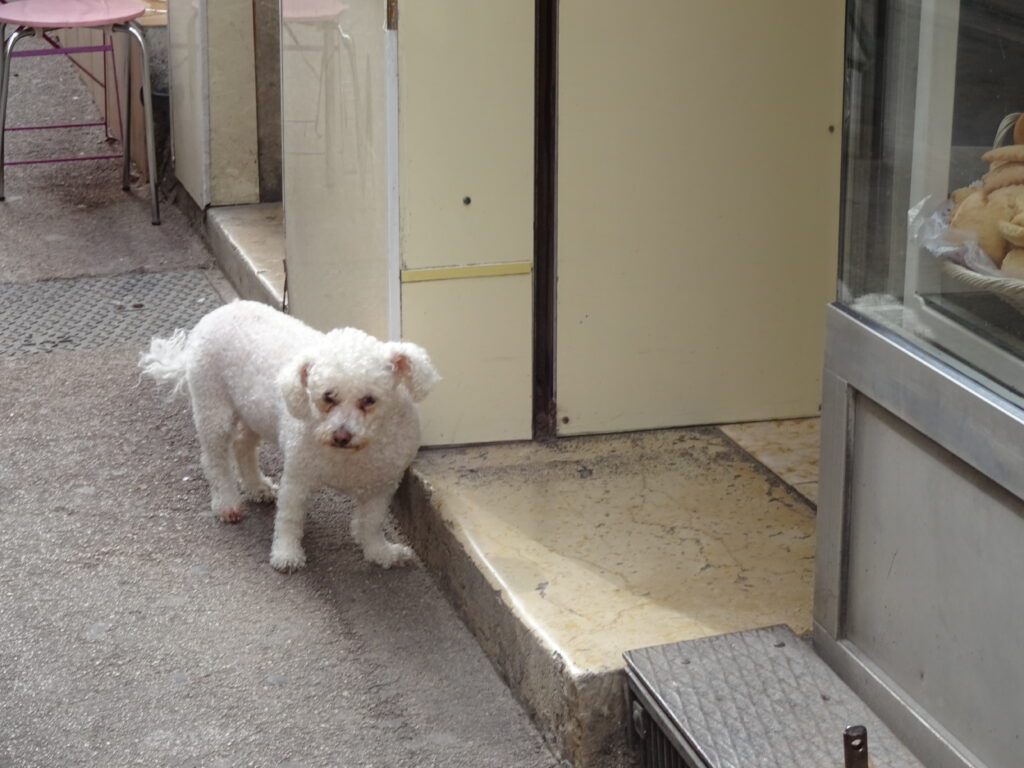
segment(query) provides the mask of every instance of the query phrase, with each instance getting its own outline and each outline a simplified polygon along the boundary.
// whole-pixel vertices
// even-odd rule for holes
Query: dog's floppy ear
[[[307,355],[303,354],[297,356],[282,369],[277,378],[277,384],[282,393],[287,409],[296,418],[302,420],[309,419],[310,411],[307,388],[309,373],[312,366],[312,361]]]
[[[408,342],[389,342],[387,345],[389,353],[389,364],[398,382],[403,383],[414,401],[419,402],[427,396],[433,387],[441,378],[432,363],[426,351],[418,345]]]

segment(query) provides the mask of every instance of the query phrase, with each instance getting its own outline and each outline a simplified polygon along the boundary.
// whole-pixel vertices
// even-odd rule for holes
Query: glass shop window
[[[1022,403],[1024,391],[1024,0],[856,0],[848,5],[847,18],[843,212],[841,238],[840,300],[865,317],[900,334],[960,368],[968,375]]]

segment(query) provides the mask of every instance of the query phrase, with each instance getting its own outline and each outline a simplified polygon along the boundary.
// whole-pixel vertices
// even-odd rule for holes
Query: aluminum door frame
[[[848,570],[852,508],[852,460],[855,436],[853,428],[857,398],[861,394],[1018,498],[1024,500],[1024,473],[1020,472],[1024,450],[1024,410],[951,365],[927,353],[900,336],[836,303],[827,308],[826,358],[824,375],[814,614],[814,639],[816,650],[926,764],[938,768],[978,768],[982,764],[933,717],[919,706],[846,635],[845,614],[851,585]]]

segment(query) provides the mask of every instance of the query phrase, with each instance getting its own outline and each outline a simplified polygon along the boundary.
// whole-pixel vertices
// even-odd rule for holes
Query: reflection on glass
[[[1024,117],[1024,4],[1011,0],[856,1],[849,7],[846,64],[846,132],[840,297],[845,303],[959,366],[967,374],[1018,398],[1024,390]]]
[[[339,172],[359,175],[363,147],[360,132],[360,90],[355,41],[342,25],[349,6],[338,0],[282,0],[283,51],[287,57],[286,67],[291,75],[289,104],[295,109],[284,116],[293,138],[305,146],[293,148],[293,153],[319,155],[323,162],[324,185],[334,185]]]
[[[296,315],[320,328],[355,325],[379,336],[387,336],[386,206],[385,129],[385,35],[382,3],[365,0],[282,0],[282,141],[285,224],[290,306]]]

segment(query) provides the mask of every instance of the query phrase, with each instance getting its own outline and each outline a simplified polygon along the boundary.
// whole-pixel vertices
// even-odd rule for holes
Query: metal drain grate
[[[165,335],[177,328],[190,328],[206,313],[223,302],[203,271],[191,271],[124,275],[111,277],[58,280],[34,283],[0,283],[0,357],[7,358],[63,350],[110,348],[137,342],[146,343],[153,335]]]
[[[666,733],[671,729],[666,723],[656,720],[630,690],[628,704],[629,702],[631,717],[631,739],[640,754],[642,768],[689,768],[700,763],[695,763],[691,752],[687,750],[686,754],[691,756],[691,762],[685,762],[683,755],[685,747],[681,749],[675,744],[685,744],[684,738],[677,736],[674,740]]]

